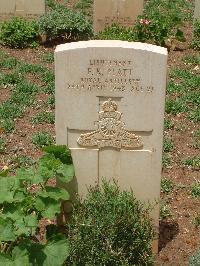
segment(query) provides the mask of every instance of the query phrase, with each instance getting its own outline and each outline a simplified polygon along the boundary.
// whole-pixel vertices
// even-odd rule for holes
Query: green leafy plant
[[[171,152],[173,148],[173,143],[171,139],[167,137],[164,138],[163,148],[164,152]]]
[[[200,265],[200,251],[199,249],[196,253],[195,255],[194,253],[194,255],[190,257],[189,262],[189,266],[196,266]]]
[[[34,21],[29,21],[25,19],[16,17],[15,17],[11,19],[11,20],[3,22],[0,27],[0,42],[5,45],[15,48],[22,48],[33,45],[36,41],[38,36],[38,27],[36,22]]]
[[[0,136],[0,154],[5,152],[6,148],[6,141],[2,138]]]
[[[174,126],[173,122],[171,120],[167,119],[165,119],[164,122],[164,129],[167,130],[172,129]]]
[[[93,2],[93,0],[78,0],[76,4],[75,3],[75,8],[79,10],[84,14],[88,16],[91,16],[91,10]]]
[[[193,39],[191,45],[192,48],[196,50],[200,50],[200,19],[196,20],[195,20],[194,24]]]
[[[36,145],[39,148],[43,148],[41,147],[47,146],[53,144],[53,139],[51,135],[47,132],[39,132],[34,134],[33,133],[32,139],[32,143]]]
[[[161,192],[165,193],[169,193],[173,190],[174,186],[173,182],[170,180],[166,178],[163,178],[161,181]]]
[[[169,168],[171,164],[172,160],[172,157],[167,153],[163,153],[162,160],[162,167],[165,168]]]
[[[114,40],[131,41],[135,41],[135,39],[134,30],[132,28],[128,28],[128,29],[122,26],[115,24],[114,24],[109,27],[107,27],[95,37],[98,39],[105,40]]]
[[[183,159],[183,164],[186,166],[190,167],[194,169],[199,169],[200,167],[200,156],[193,156],[195,157],[188,158],[184,160]]]
[[[162,219],[166,219],[172,217],[172,213],[171,210],[168,205],[164,202],[162,202],[160,206],[160,218]]]
[[[54,54],[50,52],[43,54],[42,57],[42,61],[46,63],[53,63],[54,61]]]
[[[51,112],[41,112],[39,113],[32,118],[32,123],[35,124],[41,124],[46,123],[53,124],[55,120],[54,118],[54,114]]]
[[[191,194],[192,196],[197,198],[200,197],[200,181],[196,181],[191,187]]]
[[[62,265],[69,253],[69,245],[68,241],[64,235],[60,233],[56,233],[49,229],[49,222],[45,225],[48,233],[42,242],[38,241],[37,236],[39,232],[40,224],[41,219],[55,219],[55,216],[60,212],[61,200],[69,200],[69,193],[65,190],[61,188],[49,186],[48,181],[54,178],[66,183],[72,180],[74,173],[70,152],[66,147],[62,146],[55,147],[53,146],[49,148],[51,152],[47,152],[40,158],[35,166],[27,169],[19,169],[14,176],[5,176],[5,170],[0,177],[0,203],[1,207],[0,216],[0,264],[3,265],[53,265],[58,266]],[[54,157],[54,150],[56,155]]]
[[[57,38],[66,40],[67,39],[73,40],[82,39],[86,39],[90,36],[92,31],[91,24],[85,17],[82,13],[78,12],[76,12],[61,5],[55,5],[53,9],[48,12],[40,18],[39,25],[40,32],[43,34],[46,34],[48,39],[51,40],[57,39]]]
[[[121,192],[116,184],[112,185],[104,180],[101,187],[97,186],[89,189],[86,199],[82,201],[78,200],[74,207],[74,212],[70,221],[67,225],[68,231],[68,236],[71,244],[70,253],[65,265],[140,265],[152,265],[152,251],[151,246],[154,234],[149,216],[149,209],[136,200],[132,192]]]

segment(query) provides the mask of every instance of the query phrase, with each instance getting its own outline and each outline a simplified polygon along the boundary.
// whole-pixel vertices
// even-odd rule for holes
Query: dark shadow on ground
[[[168,242],[172,241],[172,240],[179,232],[179,226],[177,222],[176,221],[162,220],[161,222],[160,220],[159,233],[159,241],[158,248],[160,252],[165,246],[166,246]]]

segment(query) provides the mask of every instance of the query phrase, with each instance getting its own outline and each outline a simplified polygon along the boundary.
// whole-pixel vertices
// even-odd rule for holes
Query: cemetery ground
[[[190,41],[192,37],[192,23],[188,22],[184,29],[186,42],[170,50],[168,62],[168,79],[164,133],[163,162],[161,193],[162,198],[160,224],[159,252],[156,258],[156,265],[188,265],[188,258],[199,248],[200,210],[199,198],[200,194],[200,158],[199,154],[200,144],[200,126],[199,122],[200,112],[199,106],[200,84],[200,57],[198,52],[190,48]],[[0,110],[4,115],[5,120],[4,129],[0,129],[0,169],[6,166],[13,172],[21,166],[27,167],[42,155],[41,147],[55,142],[54,109],[54,65],[53,52],[56,47],[48,46],[41,46],[35,49],[27,48],[22,50],[7,48],[0,45],[0,67],[1,71],[0,82],[0,102],[4,104]],[[16,80],[22,80],[20,87],[15,87]]]

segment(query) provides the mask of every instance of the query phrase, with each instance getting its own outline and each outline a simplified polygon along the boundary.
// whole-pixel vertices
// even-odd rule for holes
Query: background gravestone
[[[8,19],[14,16],[21,16],[32,19],[37,18],[41,15],[45,13],[45,0],[0,0],[0,20],[3,20]]]
[[[143,0],[94,0],[93,24],[94,28],[94,32],[96,33],[103,30],[106,26],[109,26],[115,23],[119,24],[126,27],[132,27],[138,15],[141,15],[143,10]]]
[[[102,177],[109,179],[116,179],[122,190],[132,189],[138,199],[152,202],[160,197],[161,166],[162,158],[163,130],[167,61],[167,49],[148,44],[134,43],[119,41],[90,41],[84,42],[71,43],[57,46],[55,54],[56,78],[56,134],[57,144],[63,144],[68,145],[72,153],[76,176],[76,190],[82,196],[86,194],[88,186],[100,182]],[[159,207],[157,206],[154,211],[155,224],[158,225]]]
[[[194,18],[196,19],[200,19],[200,0],[195,0],[195,5]]]

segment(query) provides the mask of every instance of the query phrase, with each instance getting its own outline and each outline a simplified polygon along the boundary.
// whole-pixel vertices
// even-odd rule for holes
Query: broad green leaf
[[[46,218],[51,219],[55,217],[55,215],[59,213],[60,212],[60,208],[61,204],[59,201],[53,199],[47,198],[38,197],[36,200],[35,204],[35,208],[39,211],[40,211],[43,217]]]
[[[14,233],[14,229],[13,224],[11,220],[7,219],[3,220],[5,219],[0,218],[0,241],[14,241],[16,238]]]
[[[64,236],[60,239],[56,239],[56,238],[48,242],[46,246],[45,246],[43,250],[46,257],[43,263],[43,266],[61,266],[69,255],[69,242]]]
[[[2,217],[9,218],[13,220],[13,221],[16,220],[21,219],[21,218],[23,214],[22,210],[21,209],[21,204],[14,204],[10,203],[5,205],[2,213]]]
[[[56,187],[52,187],[48,186],[46,187],[46,191],[42,191],[39,193],[40,197],[46,198],[50,198],[56,200],[69,200],[69,193],[64,189]]]
[[[61,162],[65,164],[70,164],[72,163],[71,152],[67,146],[63,145],[53,145],[45,147],[44,146],[43,151],[45,151],[47,153],[52,154],[56,157],[54,158],[60,159]]]
[[[12,264],[13,262],[11,257],[5,254],[1,253],[0,254],[0,265],[5,266],[10,266],[14,265]]]
[[[29,259],[29,254],[27,250],[19,246],[15,246],[12,252],[12,254],[13,264],[11,265],[18,266],[30,266]]]
[[[15,227],[15,234],[19,236],[22,235],[31,236],[29,235],[34,235],[38,226],[38,220],[36,215],[30,214],[29,216],[23,217],[23,216],[15,221],[14,225]]]
[[[66,183],[70,182],[73,178],[75,174],[74,167],[71,163],[71,165],[67,165],[63,164],[57,169],[56,173],[57,175],[55,176],[59,179],[58,180],[64,183]]]
[[[0,191],[0,204],[6,202],[10,203],[14,201],[13,196],[14,196],[14,192],[13,191],[1,190]]]

